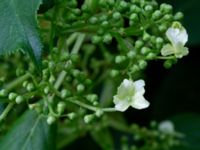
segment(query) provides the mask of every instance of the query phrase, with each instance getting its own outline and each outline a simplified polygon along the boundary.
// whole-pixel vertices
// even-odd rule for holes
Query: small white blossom
[[[159,131],[163,132],[164,133],[168,133],[169,134],[175,132],[174,125],[170,120],[164,120],[166,121],[162,121],[159,125],[158,127]]]
[[[171,43],[172,44],[168,44],[164,45],[162,49],[161,50],[161,54],[164,56],[166,56],[174,54],[176,58],[182,58],[182,57],[187,55],[189,52],[187,47],[184,47],[186,43],[188,40],[188,35],[185,29],[180,23],[176,22],[171,26],[173,27],[168,28],[167,32],[166,30],[166,35],[169,40]]]
[[[145,84],[143,80],[138,80],[134,82],[132,80],[124,79],[120,86],[119,85],[117,93],[114,97],[114,101],[113,99],[115,105],[115,109],[119,111],[123,111],[127,110],[129,106],[133,106],[131,107],[138,109],[143,109],[148,107],[149,106],[149,102],[145,99],[143,95],[144,95],[145,91],[144,86]]]

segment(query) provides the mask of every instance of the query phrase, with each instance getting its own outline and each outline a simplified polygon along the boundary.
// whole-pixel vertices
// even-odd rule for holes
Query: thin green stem
[[[0,122],[5,119],[9,112],[13,107],[15,103],[12,102],[8,104],[0,116]]]
[[[30,76],[29,72],[28,74],[27,72],[26,74],[18,78],[10,83],[6,85],[5,89],[9,91],[11,90],[20,84],[24,81],[28,79]]]
[[[76,42],[72,50],[71,54],[77,54],[80,49],[83,42],[85,38],[85,34],[81,33],[80,32],[77,38]]]
[[[157,56],[156,59],[160,59],[164,60],[171,59],[175,59],[175,57],[173,56]]]

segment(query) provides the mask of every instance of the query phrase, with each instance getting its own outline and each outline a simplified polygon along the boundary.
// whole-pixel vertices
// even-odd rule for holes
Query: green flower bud
[[[27,91],[33,91],[34,89],[35,88],[33,83],[28,83],[26,87]]]
[[[49,115],[47,119],[47,123],[48,125],[52,125],[56,120],[56,118],[54,117],[55,116]]]
[[[71,61],[75,63],[79,62],[80,57],[79,56],[78,54],[71,54],[70,57]]]
[[[61,98],[63,98],[63,99],[71,95],[71,92],[69,90],[65,89],[63,89],[60,94],[61,94]]]
[[[15,102],[18,104],[22,103],[25,99],[24,98],[24,97],[20,95],[16,97]]]
[[[57,105],[57,111],[60,115],[61,114],[63,113],[66,106],[67,105],[63,102],[59,102]]]
[[[72,10],[72,14],[73,13],[78,16],[79,15],[81,14],[81,10],[77,8],[76,8]]]
[[[141,69],[137,66],[139,65],[133,65],[130,69],[131,72],[134,73],[140,70]]]
[[[165,14],[171,13],[173,8],[172,7],[171,5],[163,3],[163,4],[160,5],[160,11]]]
[[[174,20],[180,21],[181,20],[184,18],[184,14],[181,12],[177,12],[174,16]]]
[[[115,77],[119,75],[120,72],[117,70],[113,69],[112,71],[111,69],[110,75],[111,77]]]
[[[23,87],[26,88],[28,84],[28,81],[24,81],[22,84]]]
[[[98,109],[95,113],[95,114],[97,117],[101,117],[103,115],[103,111],[100,109]]]
[[[0,89],[0,97],[4,97],[8,95],[8,91],[6,89],[2,89],[1,91]]]
[[[163,16],[163,19],[166,21],[172,21],[173,20],[173,16],[171,14],[167,14]]]
[[[83,82],[87,85],[91,85],[92,84],[92,80],[88,79],[87,79]]]
[[[119,5],[122,9],[126,9],[128,7],[128,3],[124,1],[120,1]]]
[[[152,60],[156,57],[156,54],[152,53],[149,53],[146,57],[147,59]]]
[[[91,24],[96,24],[98,21],[97,17],[94,17],[94,16],[90,18],[89,21]]]
[[[83,84],[79,84],[77,87],[77,91],[80,93],[84,91],[85,90],[85,86]]]
[[[104,21],[100,24],[104,27],[108,27],[109,25],[108,21]]]
[[[136,52],[133,50],[129,51],[127,54],[128,58],[132,59],[133,58],[136,56]]]
[[[103,38],[103,42],[106,43],[110,43],[112,40],[112,35],[109,33],[108,33],[104,35]]]
[[[47,85],[44,89],[44,93],[47,94],[50,92],[50,87],[48,86]]]
[[[140,40],[137,40],[135,43],[135,48],[137,49],[142,48],[142,47],[144,44],[144,42]]]
[[[67,71],[71,70],[73,67],[72,61],[70,59],[69,62],[68,60],[64,66],[64,69]]]
[[[159,25],[158,29],[162,32],[165,32],[167,30],[167,26],[163,24]]]
[[[92,43],[94,44],[98,44],[102,41],[102,37],[100,36],[99,36],[96,35],[92,36]]]
[[[146,5],[144,9],[148,14],[151,14],[153,11],[153,7],[150,5]]]
[[[136,5],[132,5],[131,4],[130,9],[131,14],[133,12],[139,14],[137,13],[141,12],[141,9]]]
[[[132,13],[130,16],[130,20],[134,21],[138,21],[139,19],[137,13]]]
[[[143,47],[141,50],[141,54],[145,55],[149,53],[151,50],[151,49],[147,47]]]
[[[94,101],[93,104],[95,106],[99,105],[100,104],[96,101]]]
[[[146,41],[150,40],[151,36],[146,32],[144,32],[143,35],[143,40]]]
[[[16,99],[17,95],[16,93],[11,92],[10,94],[9,92],[8,99],[12,101]]]
[[[98,4],[98,0],[85,0],[84,5],[86,5],[87,10],[91,12],[95,12],[97,8]]]
[[[90,94],[86,96],[86,99],[91,102],[94,102],[98,100],[98,96],[95,94]]]
[[[49,83],[53,84],[55,82],[55,78],[52,74],[49,79]]]
[[[112,16],[114,20],[119,20],[121,18],[121,14],[118,12],[114,12]]]
[[[167,69],[170,69],[171,68],[173,64],[173,60],[166,60],[163,65],[165,65],[163,66]]]
[[[55,69],[55,65],[56,66],[54,62],[52,61],[51,60],[48,64],[48,68],[52,70],[53,69]]]
[[[152,19],[155,20],[160,19],[162,15],[162,13],[158,10],[156,10],[152,15]]]
[[[90,115],[86,115],[84,118],[84,122],[88,124],[89,123],[95,118],[94,114],[88,114]]]
[[[139,65],[140,70],[141,69],[145,69],[147,65],[147,62],[143,60],[140,60],[138,65]]]
[[[124,56],[118,55],[120,56],[116,56],[115,59],[115,63],[119,64],[125,61],[126,60],[126,56]]]
[[[71,120],[72,120],[76,117],[76,113],[72,112],[72,113],[67,114],[67,117]]]

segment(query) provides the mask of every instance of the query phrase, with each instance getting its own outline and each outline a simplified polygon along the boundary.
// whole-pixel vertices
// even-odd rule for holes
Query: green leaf
[[[55,150],[55,140],[56,142],[53,132],[53,128],[47,125],[45,117],[40,116],[34,111],[27,111],[22,117],[17,120],[15,124],[11,127],[10,131],[4,136],[2,138],[0,141],[0,149],[3,150]]]
[[[200,115],[196,114],[181,114],[183,115],[178,115],[172,118],[173,123],[174,122],[176,130],[184,134],[184,141],[183,146],[179,147],[176,147],[175,150],[200,150]]]
[[[35,63],[39,65],[41,54],[42,45],[40,39],[37,27],[36,17],[37,9],[38,9],[41,2],[41,0],[1,0],[0,3],[0,30],[1,28],[0,37],[0,54],[9,54],[14,51],[17,50],[21,49],[29,53],[30,57],[34,60]]]

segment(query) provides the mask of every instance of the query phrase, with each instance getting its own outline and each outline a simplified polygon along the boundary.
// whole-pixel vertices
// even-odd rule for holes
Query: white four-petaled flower
[[[172,44],[168,44],[164,45],[162,49],[161,50],[161,54],[164,56],[172,55],[172,54],[177,58],[182,58],[182,57],[187,55],[189,52],[187,47],[184,47],[186,43],[188,40],[188,35],[185,29],[180,23],[176,22],[174,22],[172,26],[173,27],[168,28],[167,32],[166,30],[166,35],[169,40],[171,43]]]
[[[144,86],[145,84],[143,80],[138,80],[134,82],[132,80],[124,79],[120,86],[118,88],[117,93],[114,97],[114,101],[113,99],[115,105],[115,109],[118,111],[124,111],[130,106],[137,109],[143,109],[148,107],[149,106],[149,102],[145,99],[143,95],[144,95],[145,91]]]

